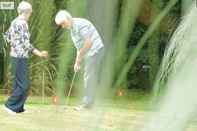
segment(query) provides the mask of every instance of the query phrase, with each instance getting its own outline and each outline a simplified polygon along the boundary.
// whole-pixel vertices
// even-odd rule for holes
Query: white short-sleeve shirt
[[[99,34],[95,27],[94,26],[91,22],[85,19],[81,18],[73,18],[73,24],[71,30],[71,35],[74,45],[77,49],[78,50],[83,47],[85,39],[88,38],[91,40],[91,44],[92,44],[91,48],[88,50],[87,55],[88,56],[92,56],[96,53],[102,48],[104,47],[104,45],[102,39]]]

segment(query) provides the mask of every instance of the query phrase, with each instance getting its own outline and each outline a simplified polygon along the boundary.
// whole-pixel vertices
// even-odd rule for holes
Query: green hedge
[[[3,81],[4,67],[3,64],[4,66],[3,61],[3,55],[4,54],[0,53],[0,83],[1,85]]]

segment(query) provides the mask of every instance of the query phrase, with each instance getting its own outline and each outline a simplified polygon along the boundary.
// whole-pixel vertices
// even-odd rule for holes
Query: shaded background
[[[141,0],[137,1],[133,0],[71,0],[27,0],[33,4],[33,13],[29,23],[31,35],[32,44],[40,49],[48,50],[50,54],[49,60],[43,62],[38,58],[32,56],[29,61],[29,72],[32,83],[31,93],[37,95],[45,94],[47,95],[51,95],[55,93],[57,87],[62,87],[62,91],[67,88],[71,82],[73,71],[73,62],[75,54],[75,50],[72,45],[68,32],[65,32],[57,27],[54,22],[55,13],[60,9],[68,9],[74,17],[85,17],[94,23],[101,35],[107,49],[107,53],[106,58],[110,57],[107,61],[114,64],[112,72],[113,72],[113,76],[106,76],[112,81],[109,85],[111,89],[131,91],[135,89],[148,92],[151,90],[159,68],[162,57],[168,42],[173,32],[179,23],[182,15],[191,2],[182,0],[174,0],[175,3],[159,24],[145,42],[143,48],[138,51],[137,59],[133,59],[133,64],[129,68],[122,80],[121,79],[120,75],[129,58],[137,47],[140,41],[148,30],[152,23],[156,20],[159,15],[170,2],[170,0]],[[0,38],[0,89],[10,90],[11,86],[11,78],[9,68],[9,47],[3,40],[1,35]],[[8,28],[11,22],[16,16],[16,9],[14,10],[0,10],[0,33],[5,32]],[[21,0],[15,0],[15,7],[16,7]]]

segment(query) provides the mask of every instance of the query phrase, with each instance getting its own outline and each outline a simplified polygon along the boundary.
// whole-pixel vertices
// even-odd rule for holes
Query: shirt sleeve
[[[15,24],[13,28],[13,31],[15,35],[15,39],[21,44],[23,45],[22,47],[23,49],[28,51],[31,52],[35,49],[34,48],[30,42],[30,35],[29,33],[27,24],[23,22],[23,23],[21,22],[19,22]]]

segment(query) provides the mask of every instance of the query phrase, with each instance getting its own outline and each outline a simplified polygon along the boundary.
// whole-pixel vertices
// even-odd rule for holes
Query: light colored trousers
[[[85,90],[83,100],[83,104],[88,107],[93,105],[92,104],[94,103],[94,99],[96,94],[97,89],[98,90],[100,83],[101,69],[102,65],[102,61],[104,54],[104,50],[102,47],[97,53],[90,57],[88,57],[85,59],[84,82],[84,86]]]

